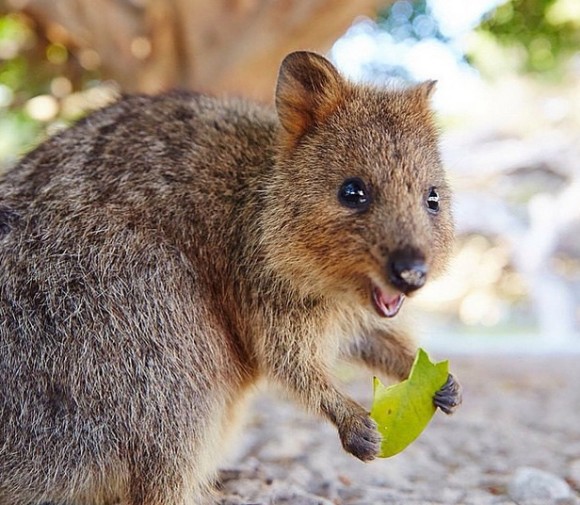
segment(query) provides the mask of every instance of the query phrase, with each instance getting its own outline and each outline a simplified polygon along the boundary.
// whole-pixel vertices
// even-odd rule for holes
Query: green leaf
[[[427,354],[423,349],[419,349],[408,379],[398,384],[388,387],[384,386],[378,378],[374,377],[374,397],[370,415],[375,421],[382,436],[381,451],[378,457],[390,457],[402,451],[419,436],[434,415],[436,408],[433,403],[433,395],[446,383],[448,376],[448,361],[443,361],[435,364],[431,362]]]

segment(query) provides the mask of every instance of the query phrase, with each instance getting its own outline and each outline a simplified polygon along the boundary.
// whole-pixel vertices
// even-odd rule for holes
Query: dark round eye
[[[438,212],[440,207],[439,204],[439,199],[440,201],[439,195],[436,189],[437,188],[432,187],[429,192],[426,203],[428,208],[430,212],[434,213]]]
[[[371,201],[370,195],[364,182],[359,178],[349,178],[344,181],[341,186],[338,193],[338,199],[343,206],[361,211],[367,210]]]

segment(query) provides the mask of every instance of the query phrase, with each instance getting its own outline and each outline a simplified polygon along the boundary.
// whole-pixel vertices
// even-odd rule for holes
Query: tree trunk
[[[298,48],[325,52],[359,15],[374,16],[378,8],[393,0],[9,0],[14,4],[23,4],[22,9],[45,29],[49,37],[65,38],[84,66],[99,65],[104,78],[115,79],[125,92],[155,92],[171,88],[181,87],[216,93],[238,94],[262,100],[270,100],[280,60],[289,52]]]

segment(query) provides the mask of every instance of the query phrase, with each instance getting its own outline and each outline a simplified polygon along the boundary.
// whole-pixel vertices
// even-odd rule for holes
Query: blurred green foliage
[[[486,18],[479,27],[478,31],[489,34],[503,46],[519,55],[520,70],[537,74],[550,73],[561,70],[566,61],[576,52],[580,51],[580,0],[509,0],[501,5]]]
[[[50,39],[43,30],[24,14],[15,12],[0,13],[0,172],[15,161],[21,154],[35,145],[52,129],[60,125],[69,123],[82,113],[81,107],[75,105],[70,99],[77,93],[90,88],[96,81],[98,73],[83,68],[63,41],[54,36]]]
[[[40,133],[41,125],[35,120],[29,116],[23,107],[28,99],[42,92],[42,79],[38,80],[38,74],[31,69],[34,62],[29,60],[27,54],[36,41],[34,32],[20,15],[10,14],[0,17],[0,155],[3,159],[14,156],[26,145],[32,142]]]

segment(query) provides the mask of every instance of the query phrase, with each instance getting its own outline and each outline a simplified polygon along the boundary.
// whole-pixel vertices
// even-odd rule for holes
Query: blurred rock
[[[550,504],[559,505],[577,505],[579,502],[569,485],[562,479],[555,475],[535,468],[527,467],[522,467],[517,470],[513,478],[508,485],[508,495],[519,505],[546,505]]]

